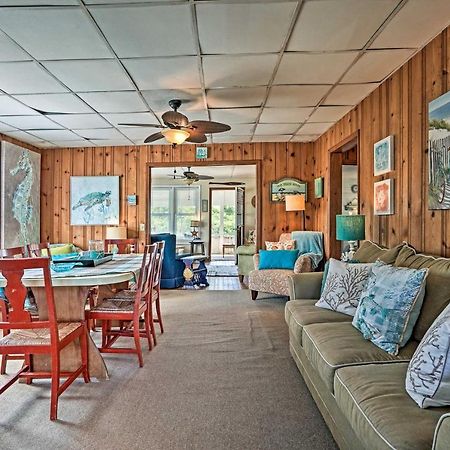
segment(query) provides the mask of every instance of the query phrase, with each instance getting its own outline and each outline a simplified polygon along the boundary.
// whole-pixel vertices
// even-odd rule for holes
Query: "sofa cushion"
[[[316,300],[305,300],[292,300],[287,302],[285,308],[285,319],[291,332],[296,338],[299,344],[302,345],[302,334],[304,326],[317,323],[342,322],[349,322],[352,318],[348,315],[325,309],[320,308],[315,306]]]
[[[254,270],[249,273],[249,289],[252,290],[263,292],[273,293],[282,295],[289,296],[289,290],[288,277],[293,274],[293,270],[273,269],[267,269],[263,270]]]
[[[353,260],[363,263],[372,263],[377,261],[378,259],[387,264],[393,264],[396,260],[399,253],[405,244],[403,243],[396,246],[390,249],[385,248],[371,241],[363,241],[360,246],[353,256]]]
[[[411,247],[405,246],[400,252],[395,262],[395,266],[402,267],[406,267],[418,269],[425,268],[429,268],[427,279],[425,296],[419,317],[413,332],[413,337],[417,340],[421,340],[434,321],[438,316],[450,302],[450,258],[435,257],[416,253]]]
[[[352,326],[351,322],[341,322],[339,323],[322,323],[307,325],[303,327],[302,345],[310,362],[317,371],[329,389],[333,391],[333,381],[335,372],[338,368],[353,365],[359,365],[375,363],[385,363],[402,361],[405,362],[410,360],[417,346],[417,341],[411,341],[404,347],[400,350],[399,354],[395,356],[388,353],[378,347],[371,342],[364,339],[359,331]]]
[[[430,410],[424,410],[419,408],[406,393],[404,386],[408,363],[397,363],[395,364],[382,364],[346,367],[337,370],[334,387],[336,401],[341,410],[350,423],[354,431],[364,444],[367,449],[394,449],[398,450],[425,449],[431,449],[434,431],[441,415],[446,412],[449,408],[438,408]]]

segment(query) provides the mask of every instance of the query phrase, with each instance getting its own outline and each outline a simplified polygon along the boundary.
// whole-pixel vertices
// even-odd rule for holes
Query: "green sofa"
[[[410,342],[394,357],[365,339],[351,324],[352,317],[329,310],[314,306],[319,296],[323,273],[305,273],[291,276],[289,280],[290,298],[286,305],[285,318],[289,328],[291,353],[327,424],[340,448],[360,450],[400,449],[407,450],[419,449],[448,450],[450,446],[450,407],[421,409],[410,397],[405,390],[406,373],[409,361],[422,337],[435,319],[450,301],[450,259],[433,257],[419,254],[405,244],[389,249],[384,249],[366,240],[355,255],[360,262],[374,262],[379,258],[385,262],[403,267],[429,267],[425,300]]]

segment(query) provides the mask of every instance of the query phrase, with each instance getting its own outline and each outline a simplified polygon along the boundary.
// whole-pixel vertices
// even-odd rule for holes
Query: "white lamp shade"
[[[106,230],[106,239],[127,239],[127,228],[124,226],[117,226],[115,227],[107,227]]]
[[[190,133],[184,130],[180,129],[173,129],[169,128],[161,131],[167,141],[172,144],[182,144],[186,139],[190,137]]]
[[[286,211],[304,211],[305,209],[305,196],[303,195],[286,195],[285,197]]]

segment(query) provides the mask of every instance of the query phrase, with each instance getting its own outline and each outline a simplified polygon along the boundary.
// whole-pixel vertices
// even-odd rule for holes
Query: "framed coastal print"
[[[390,215],[394,214],[394,179],[387,179],[374,183],[374,215]]]
[[[428,117],[429,123],[428,142],[428,208],[434,210],[445,210],[450,209],[450,91],[445,94],[432,101],[429,104]]]
[[[307,200],[307,183],[298,179],[294,178],[284,178],[271,182],[270,189],[270,198],[272,202],[283,203],[285,202],[285,196],[295,194],[302,194],[305,196],[305,200]]]
[[[394,137],[391,135],[374,144],[374,176],[378,176],[392,171],[394,170]]]
[[[40,182],[41,156],[37,153],[2,140],[0,157],[1,171],[0,177],[1,181],[0,189],[1,195],[1,247],[5,248],[22,246],[27,244],[40,242]]]
[[[70,201],[71,225],[119,225],[119,209],[120,205],[119,190],[119,176],[72,176],[70,179]]]
[[[322,198],[323,196],[323,177],[317,177],[319,178],[315,178],[314,182],[315,198]]]

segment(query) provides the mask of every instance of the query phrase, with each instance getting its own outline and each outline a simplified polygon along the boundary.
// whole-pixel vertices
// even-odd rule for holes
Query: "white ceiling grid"
[[[301,1],[255,0],[0,0],[0,132],[41,147],[64,147],[141,144],[156,129],[118,126],[121,122],[160,123],[160,115],[168,109],[168,101],[173,98],[185,100],[180,110],[192,120],[213,120],[231,124],[231,131],[210,136],[208,142],[307,142],[314,141],[450,23],[450,0],[305,0]]]

